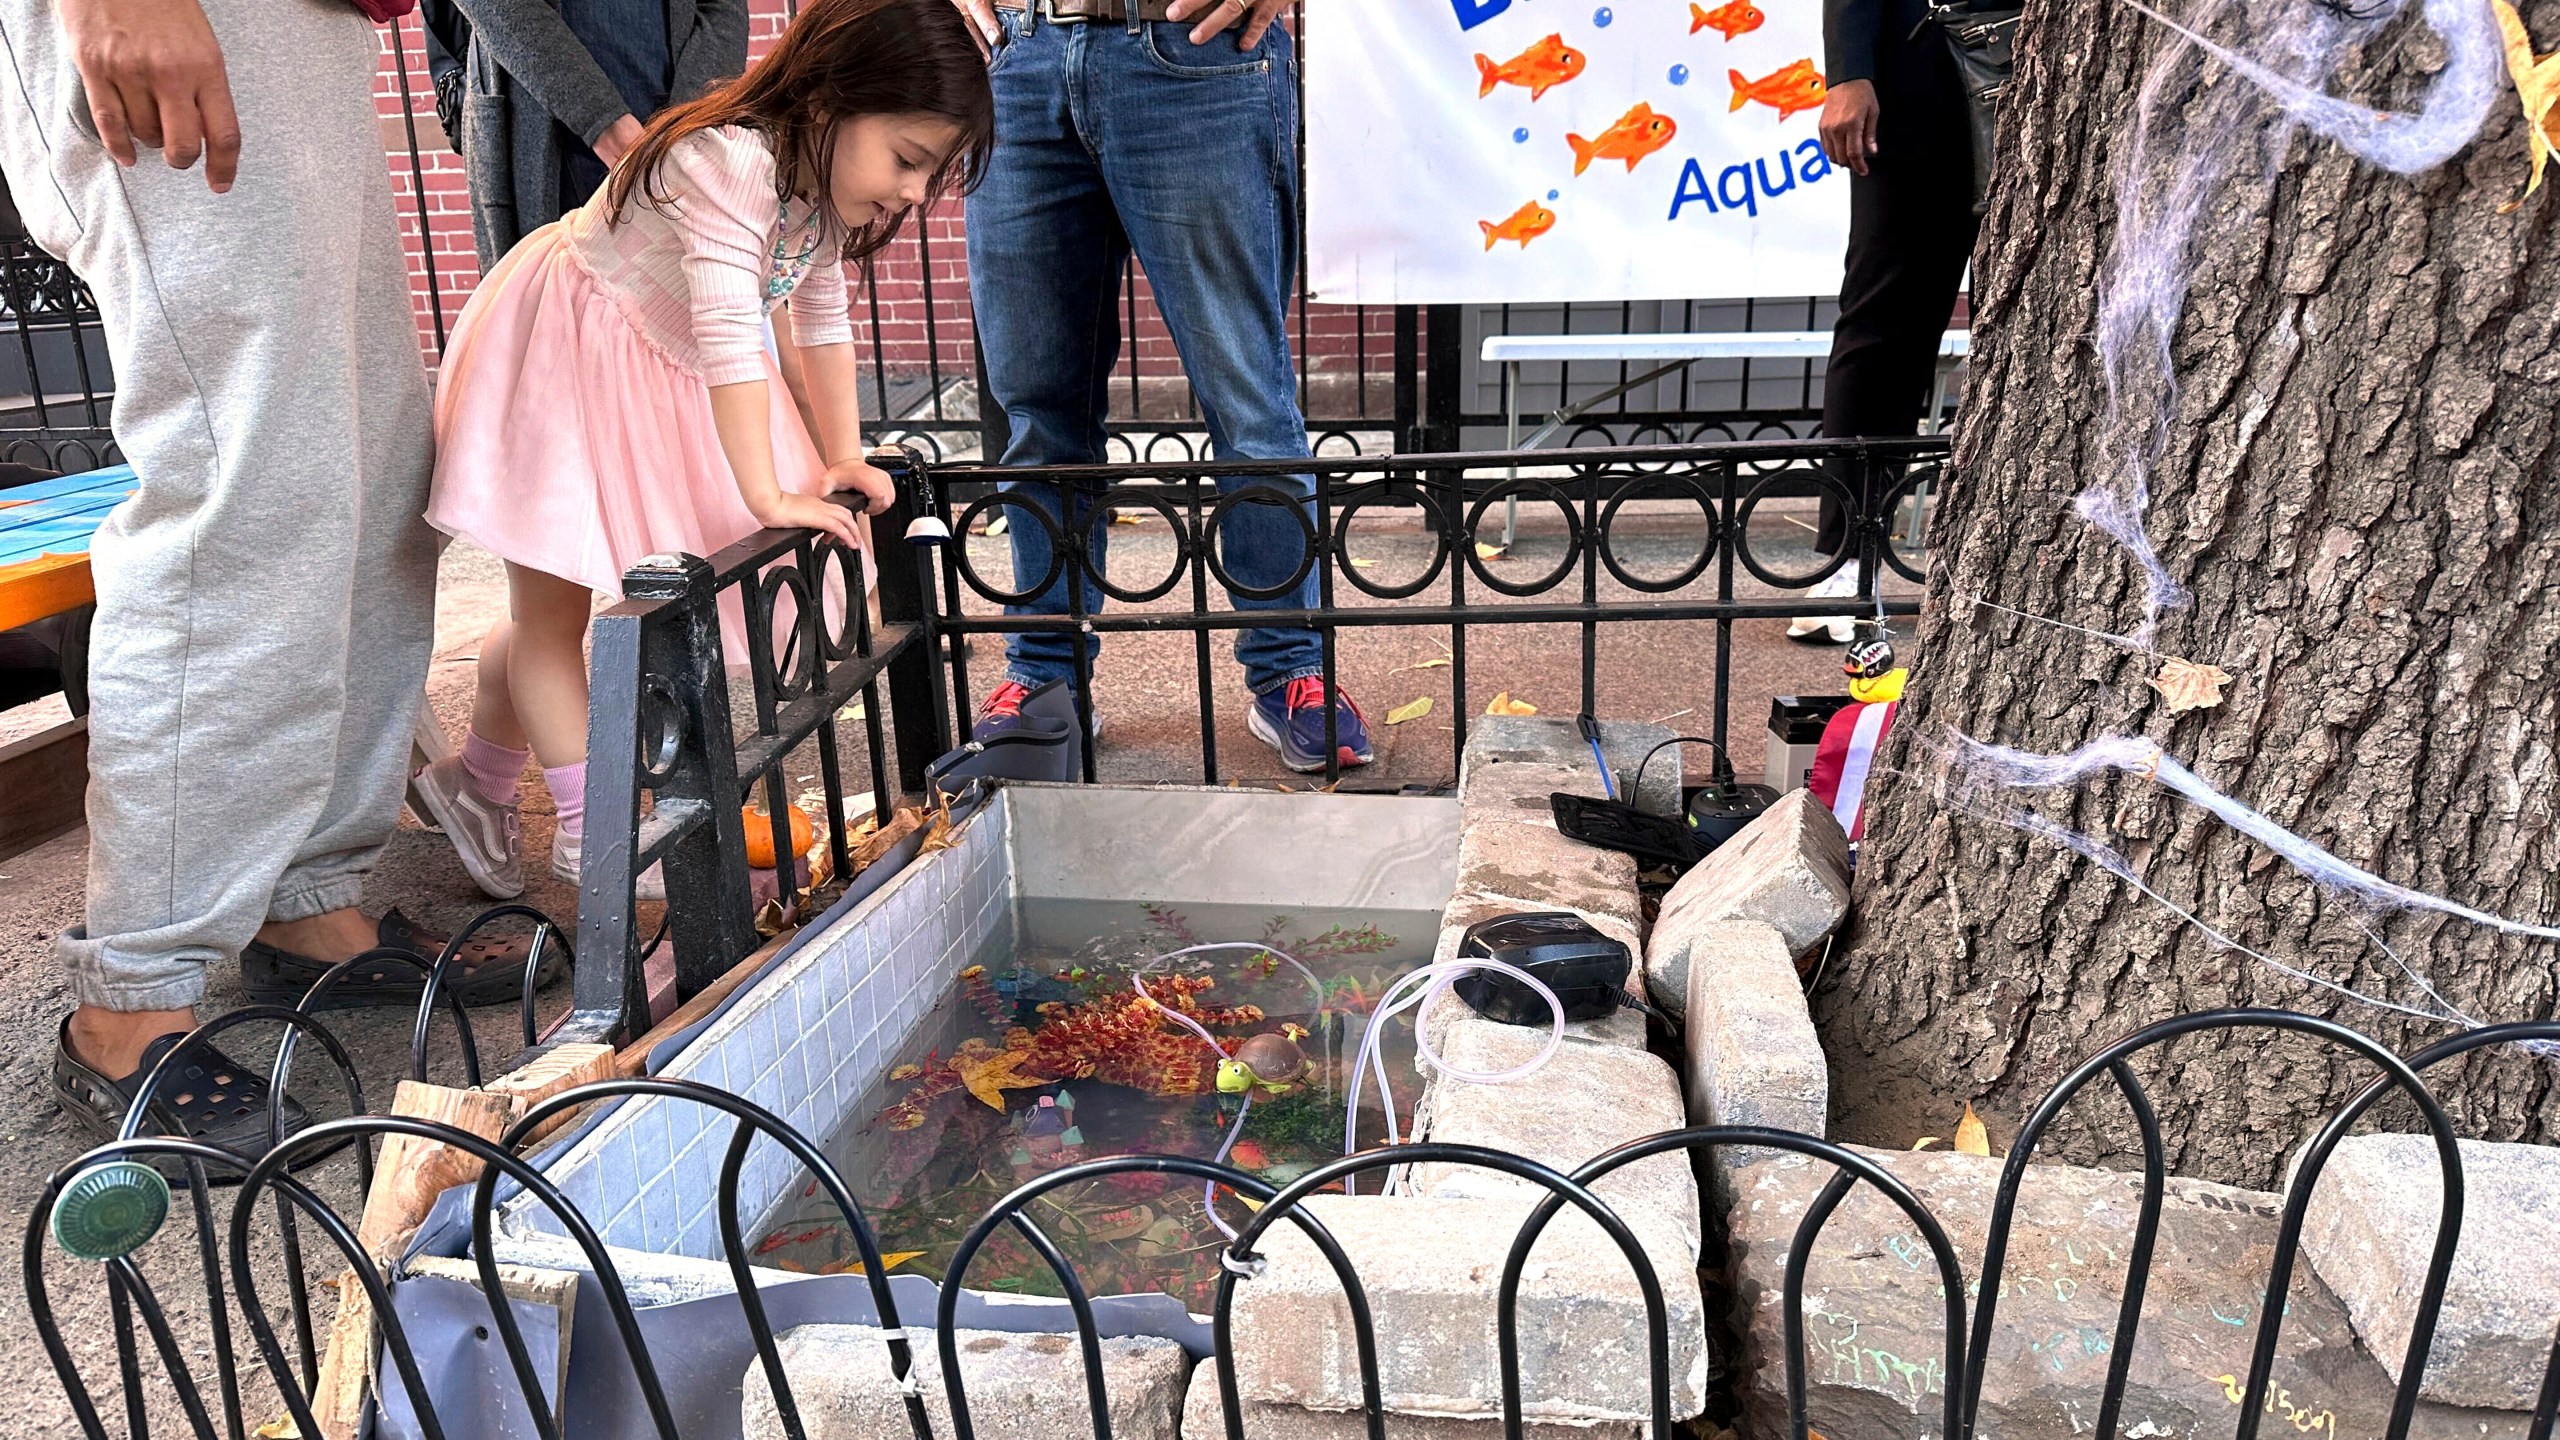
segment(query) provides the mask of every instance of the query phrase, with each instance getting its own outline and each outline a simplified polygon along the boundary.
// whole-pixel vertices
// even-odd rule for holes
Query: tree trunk
[[[1919,661],[1870,802],[1850,940],[1815,999],[1831,1056],[1836,1134],[1893,1147],[1948,1129],[1970,1098],[2001,1145],[2058,1078],[2106,1043],[2177,1014],[2240,1004],[2330,1015],[2405,1053],[2453,1031],[2311,985],[2233,950],[2072,850],[1951,805],[1949,733],[2052,754],[2109,734],[2148,737],[2207,781],[2341,858],[2396,882],[2519,921],[2560,921],[2553,822],[2560,638],[2560,269],[2550,188],[2503,215],[2524,186],[2526,125],[2505,77],[2479,136],[2449,161],[2405,178],[2355,158],[2329,139],[2274,124],[2262,91],[2119,0],[2056,0],[2034,8],[2002,122],[2002,163],[1976,264],[1973,367],[1950,479],[1937,515]],[[2109,772],[2083,785],[2001,797],[2111,845],[2159,896],[2275,961],[2420,1011],[2430,998],[2367,933],[2366,924],[2462,1012],[2484,1022],[2553,1016],[2556,947],[2427,911],[2371,912],[2314,888],[2293,865],[2143,776]],[[2377,1071],[2316,1038],[2209,1032],[2152,1052],[2142,1066],[2179,1172],[2266,1185],[2292,1145]],[[2124,186],[2171,210],[2183,179],[2205,196],[2185,249],[2148,247],[2193,281],[2171,331],[2172,394],[2134,341],[2112,415],[2097,338]],[[2145,530],[2193,606],[2162,613],[2152,654],[1976,603],[2121,635],[2143,620],[2142,570],[2072,505],[2165,412]],[[2560,1122],[2552,1064],[2506,1050],[2442,1066],[2432,1079],[2469,1135],[2542,1139]],[[2379,109],[2412,110],[2448,51],[2410,7],[2315,84]],[[2122,1163],[2135,1144],[2124,1103],[2102,1082],[2047,1142],[2050,1158]],[[2174,715],[2150,685],[2162,655],[2218,666],[2233,676],[2219,707]],[[2220,39],[2321,14],[2312,0],[2191,10],[2196,0],[2162,0]],[[2540,49],[2560,48],[2560,0],[2521,6]],[[2143,82],[2158,65],[2151,145],[2133,155]]]

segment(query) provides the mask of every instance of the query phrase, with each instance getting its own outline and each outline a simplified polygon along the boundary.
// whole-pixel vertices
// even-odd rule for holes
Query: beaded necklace
[[[823,206],[812,204],[804,218],[796,228],[790,220],[791,196],[778,185],[776,234],[771,253],[773,265],[764,283],[764,308],[768,313],[795,289],[807,272],[824,238]],[[796,241],[799,246],[795,254],[791,248]]]

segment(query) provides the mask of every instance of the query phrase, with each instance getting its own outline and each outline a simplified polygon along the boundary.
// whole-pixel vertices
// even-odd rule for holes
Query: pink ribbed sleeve
[[[666,188],[676,202],[676,227],[684,238],[683,273],[701,377],[709,387],[765,379],[762,286],[771,260],[769,248],[777,214],[770,154],[758,144],[715,132],[700,132],[673,146],[665,163]],[[839,274],[837,310],[843,310]]]
[[[830,229],[827,257],[822,263],[813,264],[792,293],[789,308],[792,339],[801,348],[852,342],[849,287],[835,248],[841,241]]]

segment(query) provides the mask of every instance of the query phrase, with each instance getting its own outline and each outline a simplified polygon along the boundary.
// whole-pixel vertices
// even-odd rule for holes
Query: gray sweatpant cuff
[[[188,1009],[197,1004],[206,988],[206,965],[215,957],[203,953],[136,956],[117,954],[108,944],[89,941],[78,930],[66,931],[58,942],[76,1004],[123,1012]]]
[[[361,899],[362,875],[341,874],[300,880],[289,875],[271,898],[268,917],[272,922],[292,922],[308,919],[337,910],[356,907]]]

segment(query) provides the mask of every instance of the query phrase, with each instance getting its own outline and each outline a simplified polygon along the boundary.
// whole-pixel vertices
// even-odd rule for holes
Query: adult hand
[[[849,548],[859,548],[860,542],[853,512],[819,497],[778,490],[774,497],[752,512],[759,523],[769,528],[799,528],[819,530],[835,537]]]
[[[625,114],[607,127],[597,138],[591,147],[600,160],[610,169],[618,165],[622,159],[643,137],[643,126],[633,115]]]
[[[1189,35],[1190,44],[1199,45],[1241,22],[1244,27],[1238,39],[1239,48],[1248,51],[1257,46],[1284,6],[1287,0],[1175,0],[1168,8],[1168,18],[1176,23],[1199,20]]]
[[[979,45],[982,55],[991,56],[1001,33],[1001,25],[992,0],[952,0],[955,6],[970,23],[973,35]]]
[[[1823,152],[1831,162],[1862,176],[1869,173],[1868,159],[1877,152],[1876,134],[1880,109],[1873,82],[1859,78],[1829,88],[1818,126]]]
[[[216,193],[228,192],[234,182],[241,137],[220,45],[196,0],[58,0],[58,9],[102,144],[121,165],[137,164],[136,142],[159,149],[170,167],[184,171],[204,159],[209,187]]]
[[[856,491],[863,499],[863,514],[878,514],[886,509],[896,495],[894,481],[888,473],[861,459],[849,459],[830,466],[824,477],[826,494]]]

